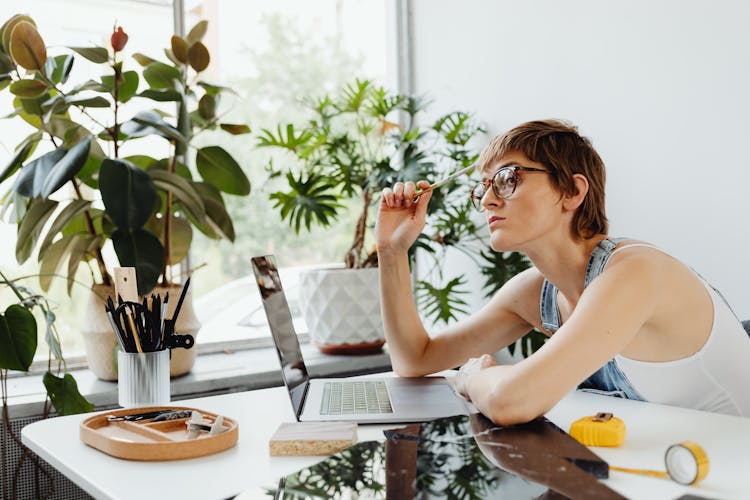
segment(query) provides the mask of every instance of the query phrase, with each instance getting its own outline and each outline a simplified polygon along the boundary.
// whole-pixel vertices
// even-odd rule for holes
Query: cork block
[[[271,438],[269,445],[270,456],[309,455],[330,455],[338,452],[357,442],[357,424],[352,422],[294,422],[292,423],[282,423]]]

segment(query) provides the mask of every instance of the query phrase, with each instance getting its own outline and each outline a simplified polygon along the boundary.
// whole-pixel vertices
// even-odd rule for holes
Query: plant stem
[[[100,247],[97,247],[95,253],[96,258],[103,284],[108,286],[112,284],[111,277],[107,271],[103,256]],[[93,236],[97,235],[90,212],[87,210],[83,211],[85,224],[89,233]],[[79,188],[78,184],[74,178],[70,180],[79,199],[84,199]]]
[[[119,105],[118,101],[119,93],[119,83],[121,76],[121,71],[116,62],[117,52],[115,52],[113,56],[114,82],[113,80],[114,111],[114,121],[112,137],[114,142],[114,154],[115,158],[119,158],[119,140],[118,142],[119,134],[118,111]]]
[[[164,266],[162,274],[162,286],[169,286],[170,280],[166,277],[171,264],[171,228],[172,206],[172,192],[167,189],[166,196],[166,205],[164,217]],[[174,173],[176,158],[176,144],[175,146],[175,152],[169,159],[167,169],[170,174]]]
[[[360,258],[365,236],[367,218],[369,206],[371,201],[372,195],[369,189],[365,188],[363,191],[363,209],[356,226],[354,241],[352,246],[346,254],[344,259],[347,269],[356,269],[361,267],[361,263]]]

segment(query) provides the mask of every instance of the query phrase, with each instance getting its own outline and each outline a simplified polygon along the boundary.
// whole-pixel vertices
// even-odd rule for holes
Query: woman
[[[519,251],[528,256],[534,266],[508,281],[481,310],[431,337],[421,323],[411,292],[407,251],[423,229],[430,191],[414,199],[417,188],[424,189],[429,183],[399,183],[383,191],[376,228],[384,325],[394,369],[401,376],[421,376],[464,364],[455,379],[456,390],[496,423],[503,425],[525,422],[543,414],[577,386],[623,397],[750,417],[750,339],[720,294],[688,267],[652,245],[630,239],[609,239],[604,204],[605,166],[587,138],[581,137],[575,127],[556,120],[527,122],[492,140],[476,164],[483,181],[472,190],[472,202],[486,217],[493,251]],[[550,337],[536,353],[514,365],[496,366],[490,354],[516,341],[533,327]]]

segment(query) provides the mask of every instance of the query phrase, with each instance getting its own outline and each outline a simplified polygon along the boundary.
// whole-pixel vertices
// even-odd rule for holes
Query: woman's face
[[[490,187],[482,199],[482,204],[488,225],[490,236],[490,245],[494,251],[523,251],[528,244],[554,231],[559,230],[564,221],[560,192],[556,189],[547,173],[541,172],[516,171],[517,184],[514,191],[509,197],[504,199],[497,196]],[[530,161],[522,152],[512,152],[505,155],[483,174],[482,180],[490,180],[499,169],[509,166],[517,166],[548,171],[542,164]]]

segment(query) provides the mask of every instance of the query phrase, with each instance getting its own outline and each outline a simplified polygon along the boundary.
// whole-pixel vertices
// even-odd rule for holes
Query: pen
[[[450,182],[460,176],[465,174],[469,172],[476,167],[476,164],[473,164],[456,172],[432,184],[423,190],[415,193],[414,197],[414,201],[417,201],[420,196],[425,193],[431,191],[444,185]]]
[[[185,296],[190,283],[190,278],[189,276],[183,287],[174,313],[172,317],[172,321],[176,324],[176,321],[179,313]]]

